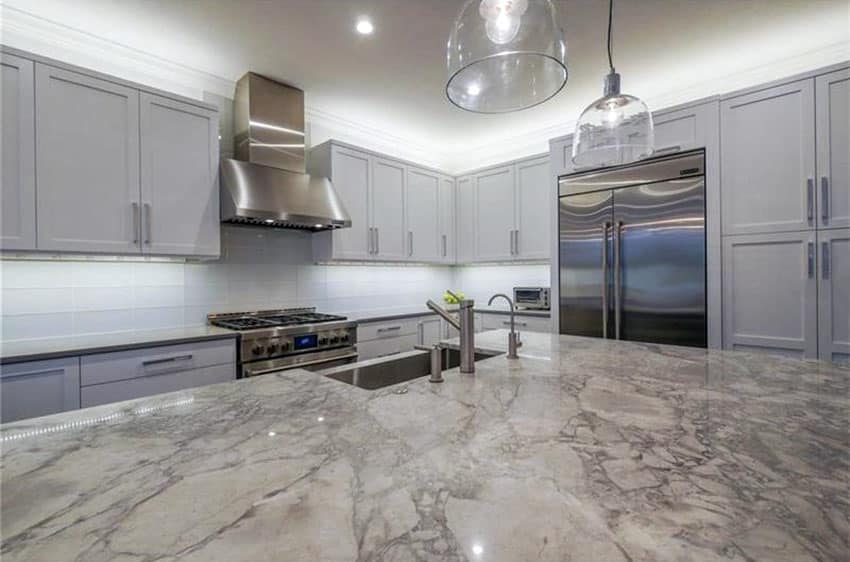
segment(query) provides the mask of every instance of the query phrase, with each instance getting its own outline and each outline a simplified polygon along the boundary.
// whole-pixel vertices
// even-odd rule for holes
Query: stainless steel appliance
[[[513,301],[516,307],[521,309],[538,310],[550,310],[550,291],[549,287],[513,287]]]
[[[208,324],[240,332],[240,348],[239,377],[247,377],[295,368],[317,370],[357,362],[356,335],[357,323],[340,316],[318,313],[312,307],[298,309],[270,310],[246,313],[225,313],[208,315]]]
[[[559,307],[560,333],[566,334],[705,347],[707,342],[706,314],[705,157],[702,150],[649,160],[633,165],[579,173],[559,178]]]
[[[221,159],[221,221],[230,223],[301,229],[318,231],[351,226],[351,220],[328,178],[307,175],[305,162],[304,93],[299,89],[276,82],[253,73],[247,73],[237,83],[234,105],[235,147],[236,159]]]

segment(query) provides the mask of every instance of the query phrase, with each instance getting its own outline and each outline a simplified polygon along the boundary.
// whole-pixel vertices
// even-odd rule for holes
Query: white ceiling
[[[411,142],[444,156],[510,143],[510,139],[551,133],[572,123],[586,104],[599,95],[606,68],[605,44],[606,0],[557,0],[567,40],[570,78],[563,92],[539,107],[512,114],[493,116],[466,113],[449,104],[444,95],[446,38],[464,0],[2,0],[3,4],[122,45],[232,81],[248,70],[296,84],[306,90],[308,108]],[[718,93],[736,81],[728,79],[780,61],[818,61],[817,52],[835,53],[837,45],[850,54],[850,2],[846,0],[619,0],[615,3],[614,62],[623,79],[623,90],[653,101],[668,103]],[[358,15],[368,15],[376,25],[374,36],[360,36],[352,29]],[[536,145],[544,147],[546,138],[541,137]]]

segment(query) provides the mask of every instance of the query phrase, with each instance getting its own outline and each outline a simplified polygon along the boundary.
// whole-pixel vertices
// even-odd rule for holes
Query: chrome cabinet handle
[[[822,242],[822,253],[821,257],[822,261],[822,279],[829,279],[830,275],[830,251],[829,242]]]
[[[143,203],[143,210],[145,227],[144,238],[143,243],[150,246],[151,240],[151,205],[148,203]]]
[[[375,254],[379,254],[380,253],[379,236],[379,228],[375,226]]]
[[[443,233],[442,238],[442,256],[445,257],[447,256],[447,235]]]
[[[132,243],[137,246],[139,242],[140,232],[140,208],[138,202],[131,203],[133,219],[133,238]]]
[[[615,339],[619,340],[621,333],[621,294],[622,290],[621,269],[621,244],[622,246],[621,234],[624,223],[620,220],[615,226],[614,249],[614,257],[615,261],[614,266],[615,288],[614,286],[615,310]]]
[[[413,233],[412,231],[408,231],[408,256],[413,256]]]
[[[373,231],[372,226],[368,228],[367,248],[367,252],[369,255],[373,254]]]
[[[807,272],[808,278],[814,278],[815,260],[815,245],[812,241],[808,243],[807,258]]]
[[[829,210],[829,178],[826,176],[821,176],[821,195],[822,203],[821,207],[822,211],[821,216],[823,222],[825,225],[828,221],[830,215]]]
[[[814,178],[807,178],[807,218],[809,222],[813,221],[814,215]]]
[[[26,377],[43,375],[47,375],[53,373],[63,374],[66,368],[60,367],[55,368],[40,370],[29,371],[11,374],[4,373],[0,375],[0,379],[5,380]]]
[[[511,230],[509,232],[509,240],[510,254],[514,256],[514,240],[513,236],[514,232],[515,231]]]
[[[515,321],[514,320],[514,324],[517,326],[527,327],[527,322]],[[511,322],[509,321],[503,321],[502,324],[506,326],[510,326]]]
[[[520,255],[519,242],[519,236],[520,232],[517,228],[514,232],[515,232],[514,239],[515,251],[515,255]]]
[[[193,356],[192,354],[187,354],[185,355],[177,356],[159,359],[143,361],[141,365],[145,367],[160,364],[171,363],[181,361],[188,361],[192,360]]]
[[[608,248],[608,230],[611,225],[609,222],[605,222],[602,227],[603,242],[602,257],[602,274],[603,278],[602,287],[602,315],[603,339],[607,339],[608,329]]]
[[[394,326],[378,328],[377,331],[379,333],[394,331],[398,331],[401,330],[401,326],[399,324],[398,326]]]

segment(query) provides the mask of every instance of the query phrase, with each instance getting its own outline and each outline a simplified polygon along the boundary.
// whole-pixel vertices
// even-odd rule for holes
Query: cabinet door
[[[663,112],[653,115],[654,129],[655,154],[659,155],[706,147],[706,139],[716,138],[718,123],[718,106],[716,101],[676,110]]]
[[[0,399],[2,406],[0,419],[3,423],[80,408],[80,373],[78,357],[60,359],[4,365],[0,365]]]
[[[451,178],[447,177],[443,177],[440,182],[439,205],[440,210],[439,215],[439,227],[440,235],[439,246],[441,261],[448,263],[454,263],[456,254],[455,219],[455,207],[456,203],[455,194],[455,181]]]
[[[456,260],[459,264],[475,262],[475,235],[476,231],[475,224],[475,178],[467,176],[458,179],[456,187],[456,229],[457,237]]]
[[[840,230],[827,230],[817,233],[820,246],[819,283],[818,297],[819,301],[819,350],[820,358],[827,361],[844,362],[850,361],[850,228]]]
[[[372,249],[369,220],[369,187],[371,176],[370,158],[366,154],[340,147],[333,146],[331,156],[331,177],[335,189],[351,218],[352,227],[333,231],[333,257],[337,259],[367,259],[371,257]]]
[[[816,78],[816,119],[817,141],[818,195],[818,225],[822,228],[850,227],[850,70],[842,70]]]
[[[724,239],[723,266],[724,347],[728,349],[775,352],[798,357],[817,358],[817,282],[815,278],[817,265],[815,231],[727,237]]]
[[[217,179],[218,155],[218,119],[217,112],[150,94],[142,93],[140,97],[142,229],[143,253],[207,256],[217,256],[220,252],[220,236],[219,189]]]
[[[557,177],[571,173],[575,170],[572,160],[572,149],[573,145],[572,136],[552,140],[550,143],[550,151],[551,169],[553,176]]]
[[[373,158],[372,163],[373,175],[370,194],[371,226],[376,230],[374,235],[376,244],[373,250],[373,257],[388,260],[405,260],[408,255],[408,236],[405,224],[405,179],[406,171],[404,165],[394,161],[378,158]]]
[[[514,174],[514,166],[509,166],[491,170],[477,175],[475,190],[476,259],[483,261],[510,260],[514,258],[515,203]]]
[[[441,178],[438,174],[413,168],[408,168],[407,177],[406,196],[407,252],[408,258],[413,261],[436,262],[441,260],[442,241],[439,231],[439,199]]]
[[[41,250],[130,253],[138,252],[140,247],[139,208],[140,189],[139,166],[139,91],[110,82],[36,63],[36,107],[37,247]]]
[[[548,259],[550,246],[550,223],[551,207],[554,203],[551,196],[551,183],[553,179],[550,171],[549,156],[517,164],[516,168],[517,182],[516,196],[517,222],[514,244],[516,257],[523,259]]]
[[[815,148],[814,95],[813,80],[804,80],[725,100],[721,106],[721,162],[722,226],[724,234],[758,233],[803,230],[814,226],[815,202]]]
[[[441,332],[442,320],[437,317],[433,318],[428,318],[420,320],[419,325],[419,345],[428,346],[435,345],[441,341]]]
[[[7,54],[0,54],[0,121],[0,145],[2,149],[2,167],[0,179],[0,196],[2,200],[0,207],[0,248],[14,250],[31,250],[36,248],[35,170],[34,80],[33,76],[34,62]]]

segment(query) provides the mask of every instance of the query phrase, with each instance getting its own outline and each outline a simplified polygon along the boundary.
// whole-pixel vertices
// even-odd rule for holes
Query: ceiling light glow
[[[356,28],[357,32],[363,35],[369,35],[373,33],[374,27],[372,23],[369,19],[365,18],[361,18],[357,21]]]

